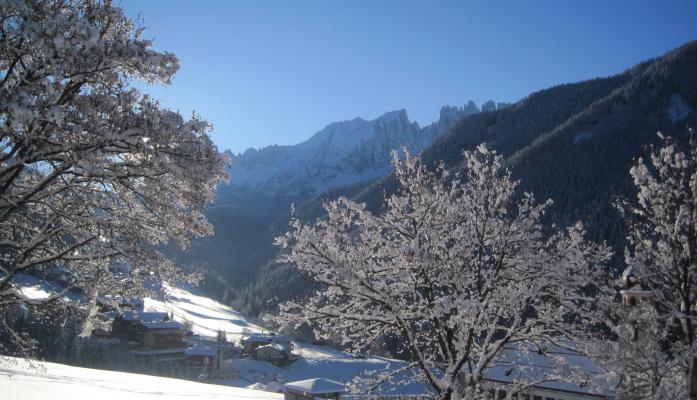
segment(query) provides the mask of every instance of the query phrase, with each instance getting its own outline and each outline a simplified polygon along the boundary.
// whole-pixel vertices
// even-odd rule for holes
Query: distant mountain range
[[[446,106],[441,109],[439,120],[423,128],[416,122],[411,122],[405,109],[386,113],[370,122],[357,117],[353,120],[331,123],[306,141],[292,146],[270,146],[257,150],[252,148],[236,156],[230,153],[232,164],[230,170],[231,178],[230,187],[220,187],[221,191],[243,188],[275,195],[291,196],[322,193],[326,190],[372,180],[384,176],[390,172],[390,151],[405,146],[415,152],[421,151],[461,118],[481,112],[476,104],[471,101],[463,107]],[[501,103],[497,106],[487,101],[488,108],[503,108],[507,104]]]
[[[547,218],[549,222],[564,226],[579,220],[584,222],[592,239],[609,242],[620,256],[625,243],[624,228],[611,202],[619,196],[632,197],[634,193],[628,171],[634,159],[644,154],[646,146],[657,141],[656,131],[679,137],[697,123],[697,42],[691,42],[659,58],[649,60],[614,76],[558,86],[536,92],[509,107],[498,107],[489,103],[479,111],[469,105],[461,108],[444,107],[438,122],[423,128],[409,121],[404,110],[389,113],[372,121],[356,120],[331,124],[307,141],[294,146],[273,146],[233,156],[230,185],[219,188],[219,203],[208,211],[217,236],[195,243],[191,252],[176,254],[183,263],[206,268],[211,275],[206,290],[252,315],[273,306],[275,301],[304,294],[309,287],[290,267],[274,264],[273,258],[277,250],[271,244],[272,236],[285,230],[290,202],[294,202],[299,216],[309,220],[322,216],[321,201],[342,195],[367,203],[372,210],[380,212],[385,194],[395,189],[389,166],[389,150],[406,145],[415,152],[421,150],[423,159],[430,164],[443,159],[450,168],[460,168],[462,150],[474,148],[483,142],[503,155],[515,178],[521,180],[521,190],[534,192],[538,199],[550,198],[555,202]],[[621,257],[615,257],[615,268],[621,268]]]

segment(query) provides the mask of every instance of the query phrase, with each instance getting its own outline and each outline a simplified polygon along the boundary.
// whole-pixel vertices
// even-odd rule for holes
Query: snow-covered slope
[[[147,311],[164,311],[173,314],[175,320],[182,322],[190,322],[194,333],[204,336],[215,337],[219,330],[225,331],[229,340],[237,342],[244,332],[259,332],[263,330],[260,326],[248,321],[239,313],[229,307],[207,297],[197,295],[189,291],[171,286],[165,283],[164,287],[165,295],[160,299],[146,298],[144,305]]]
[[[74,367],[60,364],[37,362],[30,364],[25,360],[10,358],[0,358],[0,397],[4,399],[41,400],[47,399],[56,400],[78,400],[82,399],[117,400],[181,400],[194,398],[199,400],[220,399],[280,400],[284,396],[274,393],[217,385],[198,383],[190,381],[126,373]]]
[[[302,358],[285,367],[279,367],[266,362],[245,358],[240,358],[227,361],[231,367],[240,372],[240,379],[219,382],[235,386],[245,386],[260,383],[272,386],[279,381],[295,381],[316,378],[326,378],[348,384],[355,377],[365,373],[398,369],[404,366],[402,361],[379,357],[357,358],[347,353],[327,347],[295,342],[294,353],[299,354]],[[161,299],[145,299],[145,310],[172,312],[175,321],[190,321],[193,333],[214,338],[219,330],[225,331],[229,341],[238,342],[244,332],[262,332],[263,328],[251,321],[246,320],[242,315],[228,307],[208,298],[183,289],[173,287],[165,284],[166,295]],[[383,389],[395,394],[414,393],[423,393],[427,388],[421,384],[409,384],[397,387],[388,386]]]
[[[441,109],[439,120],[423,128],[415,122],[411,122],[405,109],[389,112],[369,122],[360,118],[330,124],[306,141],[292,146],[269,146],[258,150],[250,149],[241,154],[231,155],[233,161],[230,172],[232,187],[244,187],[272,194],[279,193],[290,195],[309,193],[320,193],[329,189],[374,179],[388,173],[390,168],[390,151],[406,146],[414,153],[423,149],[461,118],[480,111],[472,101],[463,107],[446,106]]]

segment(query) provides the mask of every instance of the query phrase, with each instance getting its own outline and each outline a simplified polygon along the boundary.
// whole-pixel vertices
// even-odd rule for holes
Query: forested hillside
[[[548,218],[560,225],[567,225],[579,220],[583,221],[591,237],[599,241],[608,241],[618,253],[623,252],[625,234],[611,201],[619,196],[633,197],[629,170],[632,160],[645,154],[645,147],[658,141],[657,132],[675,136],[684,135],[697,121],[697,73],[694,67],[697,63],[697,42],[692,42],[660,58],[643,63],[618,76],[548,89],[532,95],[508,109],[475,116],[463,120],[423,153],[428,161],[445,160],[451,165],[459,163],[461,149],[470,149],[482,141],[502,153],[516,178],[521,180],[521,190],[534,192],[539,199],[550,198],[555,201]]]

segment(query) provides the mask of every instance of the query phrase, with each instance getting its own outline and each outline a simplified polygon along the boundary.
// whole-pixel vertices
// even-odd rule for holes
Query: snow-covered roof
[[[130,321],[138,321],[147,322],[160,321],[164,321],[169,318],[168,313],[164,312],[152,312],[130,311],[121,312],[120,316],[123,320]]]
[[[217,349],[211,346],[203,344],[199,342],[194,345],[195,346],[190,347],[185,350],[185,354],[189,356],[203,356],[214,357],[217,353]]]
[[[603,376],[599,367],[594,364],[590,358],[570,348],[558,346],[551,343],[545,343],[541,346],[527,343],[506,346],[500,358],[485,373],[486,380],[510,383],[517,381],[531,382],[533,386],[555,390],[594,395],[607,396],[612,394],[616,383],[607,381]],[[572,378],[575,373],[581,373],[585,376],[589,376],[590,380],[586,382],[574,382]]]
[[[262,346],[256,348],[257,351],[261,349],[274,349],[280,352],[288,352],[288,348],[282,344],[276,343],[266,345]]]
[[[320,378],[291,382],[284,384],[283,387],[286,391],[301,392],[299,393],[317,394],[346,393],[349,391],[344,384],[333,380],[321,378]]]
[[[277,335],[273,334],[263,333],[253,332],[245,335],[240,339],[243,340],[264,341],[271,341],[277,338]]]
[[[176,321],[152,321],[150,322],[141,322],[142,325],[147,329],[159,330],[160,329],[182,329],[183,325]]]
[[[258,382],[248,386],[245,387],[248,389],[273,392],[280,392],[282,391],[282,387],[279,383],[274,381],[271,381],[266,383],[262,383]]]

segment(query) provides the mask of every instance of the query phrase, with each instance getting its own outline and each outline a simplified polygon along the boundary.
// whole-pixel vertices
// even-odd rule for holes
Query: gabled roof
[[[348,391],[346,385],[333,380],[321,378],[312,379],[292,382],[287,383],[283,386],[284,390],[288,391],[313,394],[347,393]]]
[[[289,342],[290,340],[289,336],[280,335],[273,332],[269,333],[254,332],[250,332],[245,334],[241,338],[241,340],[246,341],[264,341],[285,342]]]

